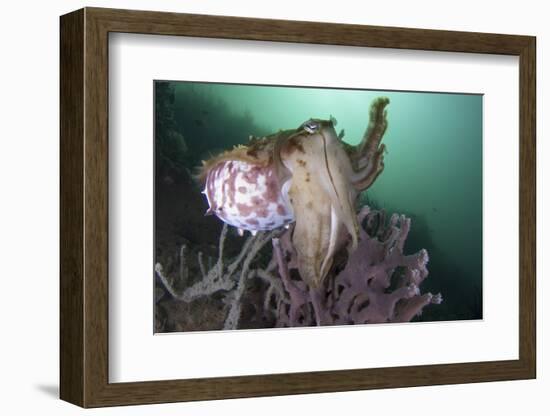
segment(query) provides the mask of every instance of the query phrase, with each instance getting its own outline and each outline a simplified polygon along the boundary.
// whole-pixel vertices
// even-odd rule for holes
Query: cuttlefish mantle
[[[383,161],[385,148],[381,141],[387,127],[387,116],[385,108],[389,102],[389,98],[379,97],[372,102],[369,115],[370,119],[362,140],[355,147],[342,141],[343,131],[338,135],[335,130],[336,120],[332,117],[328,120],[310,119],[300,125],[297,129],[280,131],[264,138],[254,138],[245,146],[239,146],[204,162],[199,176],[205,184],[204,192],[209,204],[208,213],[214,214],[223,221],[238,228],[254,233],[261,230],[269,230],[295,223],[291,240],[297,253],[299,271],[302,278],[309,286],[315,288],[321,285],[330,270],[335,252],[340,248],[346,234],[350,237],[352,250],[358,245],[358,226],[356,214],[356,200],[359,193],[371,186],[384,167]]]

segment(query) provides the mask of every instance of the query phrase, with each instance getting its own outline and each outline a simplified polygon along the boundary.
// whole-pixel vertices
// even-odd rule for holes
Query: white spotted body
[[[285,197],[273,168],[268,166],[264,167],[237,160],[226,160],[219,163],[210,169],[206,178],[205,192],[209,205],[208,212],[216,215],[223,221],[242,230],[247,230],[253,233],[265,230],[270,230],[287,225],[295,220],[292,209]]]

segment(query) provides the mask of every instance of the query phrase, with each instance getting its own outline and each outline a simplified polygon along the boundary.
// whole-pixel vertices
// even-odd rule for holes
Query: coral
[[[411,255],[403,254],[404,244],[409,232],[411,222],[409,218],[393,214],[386,227],[385,222],[385,214],[381,211],[372,211],[366,206],[358,213],[358,221],[361,225],[357,250],[347,250],[346,257],[327,280],[327,284],[317,288],[308,287],[303,281],[291,278],[293,269],[297,269],[296,262],[296,254],[290,241],[288,233],[273,241],[274,256],[277,260],[279,272],[289,299],[283,298],[285,305],[281,305],[278,299],[273,302],[278,306],[270,311],[277,315],[277,326],[297,326],[399,322],[407,322],[422,312],[422,308],[431,303],[440,304],[442,300],[441,294],[433,295],[431,293],[421,294],[419,287],[428,274],[427,267],[428,255],[425,249]]]
[[[162,266],[158,263],[155,268],[156,274],[173,297],[188,304],[198,298],[210,296],[215,293],[222,293],[225,305],[223,329],[234,329],[242,327],[242,306],[244,302],[246,289],[254,281],[261,281],[263,285],[263,301],[255,304],[256,315],[267,316],[275,327],[288,327],[322,325],[338,325],[411,321],[426,305],[442,303],[442,294],[420,293],[420,285],[427,276],[428,253],[424,250],[408,255],[404,254],[404,247],[411,225],[410,219],[402,215],[393,214],[388,222],[384,212],[373,210],[366,206],[358,213],[357,220],[360,225],[358,246],[354,250],[349,240],[338,253],[325,284],[318,287],[308,286],[299,276],[297,255],[291,239],[293,230],[264,232],[248,237],[239,254],[226,265],[224,258],[224,246],[227,234],[227,225],[220,235],[218,261],[207,272],[199,252],[199,263],[203,278],[179,294],[170,279],[164,275]],[[186,280],[188,273],[185,249],[181,247],[179,268],[180,280]],[[272,241],[272,256],[268,262],[257,262],[258,253]]]
[[[215,265],[207,272],[200,251],[198,257],[202,279],[190,286],[180,293],[175,289],[174,280],[165,275],[162,264],[156,262],[155,273],[171,296],[179,301],[190,303],[199,298],[209,296],[221,291],[225,293],[224,301],[229,307],[223,329],[237,329],[239,322],[242,295],[246,286],[246,281],[255,274],[255,270],[250,270],[250,266],[260,250],[269,242],[275,233],[274,231],[267,233],[260,233],[247,239],[238,255],[227,266],[224,262],[224,248],[228,230],[228,226],[224,225],[220,234],[218,259]],[[189,275],[186,253],[186,245],[180,248],[179,283],[185,285]]]

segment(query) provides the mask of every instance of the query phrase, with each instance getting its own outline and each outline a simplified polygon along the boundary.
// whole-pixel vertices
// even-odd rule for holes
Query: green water
[[[387,96],[391,101],[387,108],[389,126],[383,139],[388,152],[385,156],[385,169],[367,193],[369,199],[390,212],[404,213],[412,218],[412,230],[405,249],[411,253],[421,248],[427,248],[430,255],[429,276],[422,288],[442,292],[445,301],[438,310],[432,307],[430,319],[481,319],[482,259],[482,95],[436,93],[329,89],[174,82],[167,83],[173,94],[172,98],[174,127],[185,140],[186,163],[191,167],[210,155],[240,142],[246,143],[249,134],[260,135],[272,133],[280,129],[296,128],[307,119],[336,117],[336,131],[345,130],[344,141],[354,145],[360,141],[367,125],[370,102],[378,96]]]

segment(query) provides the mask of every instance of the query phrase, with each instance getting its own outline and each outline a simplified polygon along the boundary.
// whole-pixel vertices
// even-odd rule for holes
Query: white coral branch
[[[258,253],[272,238],[278,232],[259,233],[255,236],[251,236],[245,241],[239,254],[225,267],[224,262],[224,250],[228,229],[225,224],[220,234],[217,263],[207,272],[204,264],[202,252],[199,252],[198,257],[199,266],[201,271],[202,279],[180,293],[176,290],[172,281],[164,272],[162,264],[157,263],[154,271],[170,295],[177,300],[189,303],[200,297],[208,296],[219,291],[229,292],[225,295],[225,301],[229,306],[229,311],[225,320],[224,329],[233,329],[237,327],[239,322],[241,309],[241,300],[245,290],[247,280],[258,275],[266,279],[269,274],[269,270],[250,270],[251,265]],[[186,257],[187,247],[183,244],[179,252],[179,277],[182,282],[187,282],[189,271]],[[268,266],[273,269],[275,265]],[[275,283],[273,278],[271,284]]]
[[[247,280],[256,274],[255,270],[250,271],[250,265],[260,250],[272,239],[274,233],[273,231],[268,233],[259,233],[254,237],[251,238],[252,244],[243,262],[240,277],[236,288],[231,295],[230,309],[228,314],[224,323],[224,329],[236,329],[239,323],[241,308],[241,299],[245,291]]]

